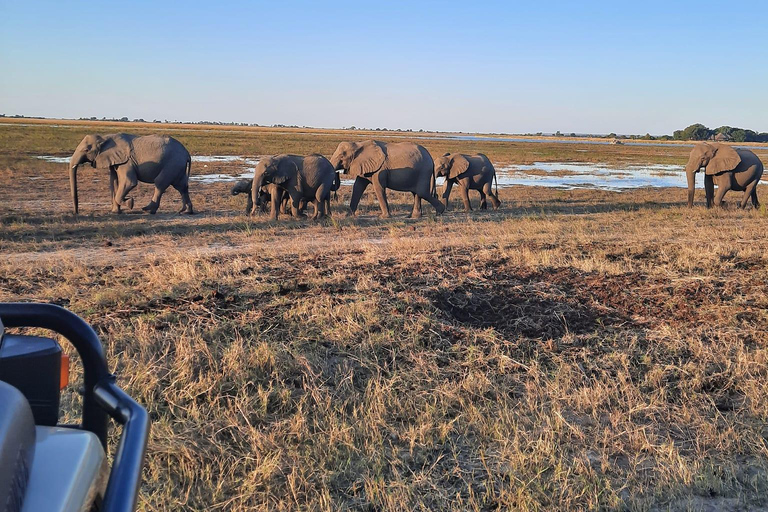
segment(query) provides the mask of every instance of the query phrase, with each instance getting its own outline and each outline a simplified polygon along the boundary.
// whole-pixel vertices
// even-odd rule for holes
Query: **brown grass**
[[[228,184],[196,185],[191,196],[201,214],[190,218],[173,215],[180,202],[174,190],[165,195],[159,215],[109,215],[105,177],[84,169],[80,176],[84,215],[76,220],[69,213],[67,181],[62,167],[29,158],[45,149],[23,145],[0,153],[0,300],[52,300],[84,316],[100,332],[121,385],[149,409],[154,422],[140,500],[142,510],[549,510],[603,509],[640,510],[753,510],[767,507],[768,333],[767,220],[763,212],[683,208],[683,190],[648,190],[623,193],[517,187],[501,190],[502,210],[495,212],[428,214],[418,222],[405,219],[410,197],[394,194],[395,219],[379,221],[375,199],[366,196],[361,219],[343,219],[336,203],[334,220],[323,223],[243,217],[243,198],[228,196]],[[512,163],[540,150],[560,159],[559,147],[507,144],[497,150]],[[655,161],[668,156],[620,146],[605,146],[607,158]],[[310,142],[286,138],[284,152]],[[137,206],[150,194],[140,186]],[[35,191],[35,180],[51,185]]]

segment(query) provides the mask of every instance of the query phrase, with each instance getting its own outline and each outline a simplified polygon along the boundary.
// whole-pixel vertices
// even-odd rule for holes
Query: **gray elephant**
[[[435,160],[434,165],[437,177],[443,176],[447,179],[443,199],[444,205],[448,208],[451,190],[455,183],[459,185],[466,213],[472,210],[468,193],[470,189],[479,191],[481,198],[480,209],[487,209],[486,195],[490,197],[494,209],[498,209],[500,202],[498,198],[498,185],[496,180],[496,192],[491,188],[496,178],[496,171],[489,159],[483,154],[468,155],[457,153],[446,153]]]
[[[695,188],[695,174],[703,167],[705,171],[705,191],[707,207],[722,205],[725,193],[730,190],[742,191],[743,195],[739,207],[745,208],[750,198],[754,207],[759,209],[759,202],[757,196],[757,186],[764,169],[762,162],[752,151],[745,149],[737,149],[725,144],[707,142],[696,144],[692,150],[685,168],[688,184],[688,206],[693,207]],[[717,194],[714,193],[714,184],[718,187]]]
[[[422,217],[421,200],[426,199],[440,215],[446,208],[435,197],[435,181],[432,157],[424,147],[410,142],[390,143],[369,140],[362,142],[343,142],[339,144],[331,159],[331,163],[336,170],[343,170],[355,178],[348,214],[354,215],[362,195],[369,184],[373,183],[375,192],[382,212],[381,217],[386,218],[391,216],[386,194],[387,188],[399,191],[411,192],[414,197],[414,207],[409,217],[416,218]]]
[[[269,189],[272,207],[271,216],[273,220],[277,219],[280,208],[279,190],[284,190],[290,198],[291,212],[294,217],[303,217],[301,210],[301,201],[310,202],[315,201],[315,211],[312,219],[325,217],[328,213],[330,194],[337,178],[336,173],[330,163],[324,156],[317,154],[305,156],[283,154],[262,158],[256,166],[251,190],[253,205],[252,213],[256,213],[257,203],[261,189],[266,183],[271,185]]]
[[[133,199],[125,197],[139,182],[154,183],[155,189],[151,202],[142,209],[152,214],[156,213],[162,195],[169,186],[173,186],[181,195],[183,206],[180,213],[192,214],[193,210],[188,191],[188,186],[191,164],[191,159],[188,151],[181,143],[172,137],[159,135],[139,136],[121,133],[109,135],[86,135],[77,147],[70,160],[69,166],[71,191],[75,214],[79,211],[76,173],[79,166],[87,162],[95,168],[109,169],[113,213],[120,213],[123,206],[133,209]]]

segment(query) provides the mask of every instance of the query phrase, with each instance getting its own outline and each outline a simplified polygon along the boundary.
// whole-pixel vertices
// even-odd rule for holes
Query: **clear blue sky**
[[[668,133],[696,121],[715,127],[725,124],[768,132],[768,1],[654,1],[631,2],[479,1],[338,2],[282,1],[258,2],[172,2],[135,0],[128,2],[0,0],[0,113],[63,117],[93,116],[295,124],[323,127],[359,126],[464,131]]]

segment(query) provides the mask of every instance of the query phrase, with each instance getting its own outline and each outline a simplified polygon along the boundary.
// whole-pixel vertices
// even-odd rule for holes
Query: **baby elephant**
[[[256,168],[251,189],[251,194],[253,203],[252,212],[256,211],[256,204],[262,187],[266,184],[272,184],[270,191],[279,189],[286,191],[290,199],[291,211],[294,217],[303,217],[300,204],[303,198],[306,202],[315,201],[315,209],[313,219],[325,217],[328,213],[330,195],[337,177],[334,168],[326,158],[318,154],[303,156],[282,154],[266,157],[260,160]],[[278,194],[271,194],[271,219],[277,219],[279,210],[279,199]]]
[[[472,210],[468,193],[470,189],[479,191],[481,198],[480,209],[487,209],[486,195],[490,197],[495,210],[501,205],[498,196],[498,185],[496,181],[496,193],[492,189],[492,185],[496,178],[496,172],[490,160],[483,154],[468,155],[456,153],[445,153],[444,155],[434,160],[434,168],[437,176],[446,176],[446,185],[443,197],[443,202],[447,210],[451,190],[454,184],[459,184],[466,213]]]
[[[247,202],[245,214],[250,215],[254,209],[254,202],[251,194],[252,190],[252,185],[253,179],[241,179],[231,188],[231,194],[235,196],[243,193],[247,194]],[[258,194],[258,198],[255,204],[259,212],[263,213],[267,211],[267,207],[271,204],[270,184],[264,184]],[[290,214],[289,196],[284,190],[278,189],[278,193],[281,197],[280,202],[280,211],[286,214]],[[305,207],[305,201],[303,199],[299,209],[303,211]]]
[[[244,179],[237,181],[233,186],[230,193],[234,196],[245,193],[247,196],[246,216],[250,214],[253,208],[253,201],[251,195],[252,180]]]

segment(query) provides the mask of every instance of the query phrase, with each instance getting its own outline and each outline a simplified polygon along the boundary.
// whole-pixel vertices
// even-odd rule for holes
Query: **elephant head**
[[[260,191],[265,183],[273,183],[277,185],[283,185],[297,175],[298,169],[296,163],[289,158],[278,156],[272,156],[261,159],[257,165],[255,171],[251,189],[253,204],[255,209],[259,200]]]
[[[236,182],[233,186],[230,193],[234,196],[243,193],[251,193],[252,180],[247,179],[243,179]]]
[[[128,140],[121,135],[114,136],[86,135],[77,147],[70,160],[69,167],[70,184],[74,210],[77,215],[79,209],[77,185],[77,168],[88,161],[94,168],[107,168],[127,162],[130,157],[131,148]]]
[[[714,175],[733,170],[740,164],[741,158],[737,152],[730,146],[718,143],[698,143],[692,150],[685,168],[688,185],[688,206],[692,208],[695,191],[695,174],[704,166],[706,175]]]
[[[445,153],[444,155],[434,160],[434,169],[437,177],[443,176],[450,180],[457,178],[469,169],[469,161],[462,155],[457,153],[453,154],[449,153]]]
[[[360,143],[350,142],[344,142],[340,143],[330,160],[331,164],[335,170],[342,170],[354,177],[367,177],[379,170],[387,157],[380,145],[374,141],[371,140]]]

